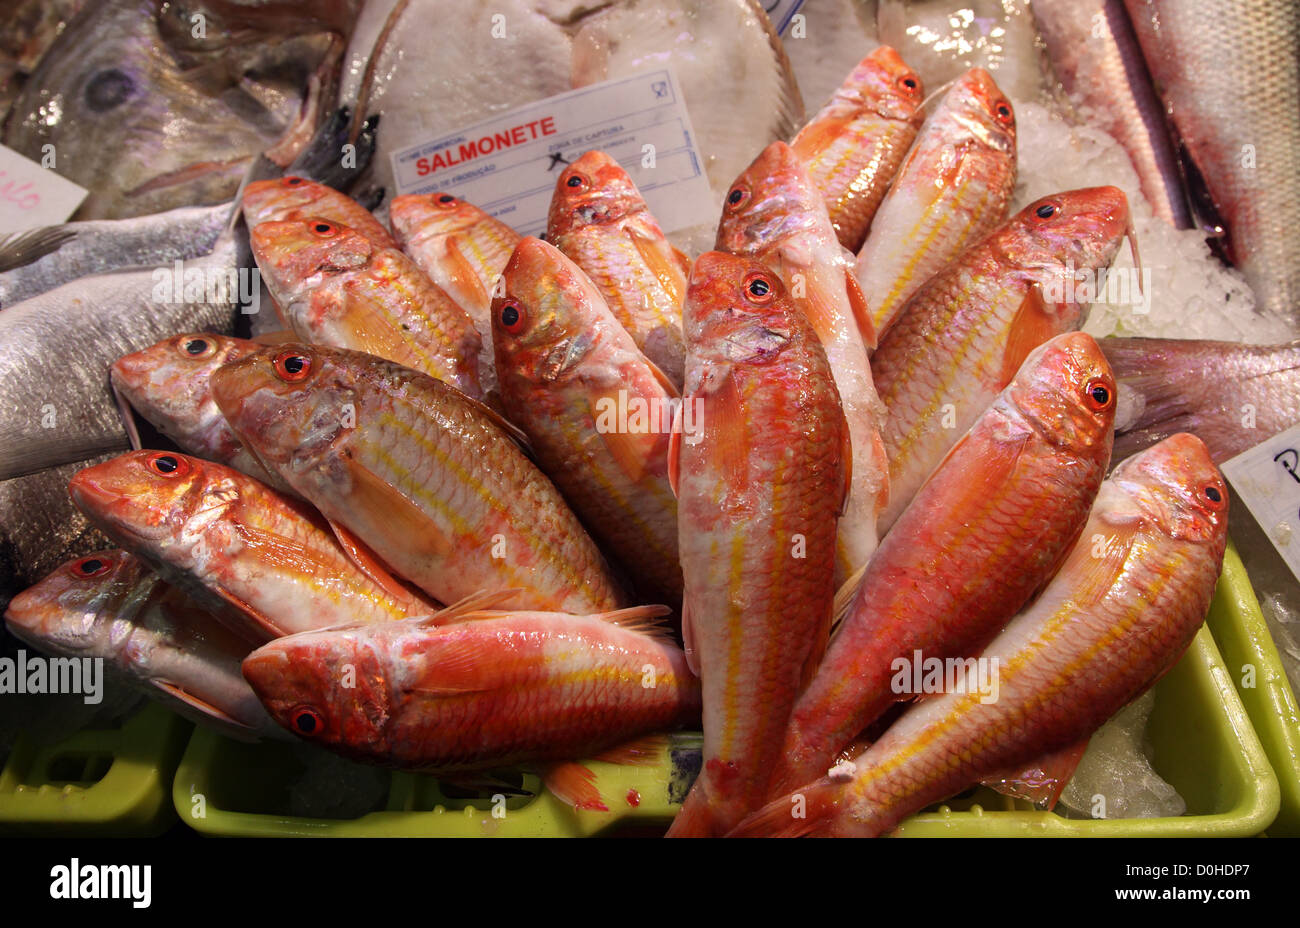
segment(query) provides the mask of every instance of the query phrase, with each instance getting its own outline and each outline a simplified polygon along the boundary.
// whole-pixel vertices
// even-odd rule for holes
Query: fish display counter
[[[597,5],[496,0],[340,0],[324,3],[13,0],[0,45],[0,834],[447,837],[1235,837],[1300,835],[1300,480],[1292,455],[1300,435],[1300,8],[1285,0],[1208,5],[1188,0],[617,0]],[[1246,81],[1237,66],[1270,63]]]

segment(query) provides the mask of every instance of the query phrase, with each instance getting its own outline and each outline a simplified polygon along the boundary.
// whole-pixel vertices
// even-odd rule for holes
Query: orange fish
[[[599,288],[615,316],[632,337],[642,352],[679,386],[683,379],[684,347],[682,331],[682,310],[690,261],[668,242],[630,177],[611,156],[599,151],[589,151],[566,168],[558,179],[549,212],[547,238],[579,266]]]
[[[696,260],[685,310],[688,351],[685,404],[698,404],[695,435],[674,431],[670,460],[679,502],[679,539],[685,587],[682,628],[688,656],[702,681],[704,747],[703,768],[668,834],[681,837],[723,835],[763,802],[794,699],[825,648],[834,593],[836,523],[848,491],[849,437],[830,368],[819,338],[776,276],[758,261],[712,251]]]
[[[271,221],[322,219],[352,228],[365,236],[380,247],[397,247],[395,242],[385,227],[362,205],[346,195],[326,185],[295,175],[288,175],[283,178],[251,182],[245,189],[241,200],[245,220],[250,230],[260,223]]]

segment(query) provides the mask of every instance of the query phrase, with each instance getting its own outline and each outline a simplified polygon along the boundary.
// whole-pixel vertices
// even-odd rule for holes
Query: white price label
[[[67,220],[87,195],[87,190],[7,147],[0,146],[0,234],[59,224]]]
[[[1220,469],[1231,484],[1237,501],[1244,503],[1296,577],[1300,580],[1300,426],[1296,426],[1269,439],[1224,463]]]
[[[590,86],[532,103],[482,123],[401,149],[391,155],[397,195],[447,192],[478,206],[508,224],[524,236],[544,233],[553,188],[564,167],[592,148],[605,151],[627,171],[665,232],[716,221],[712,196],[681,91],[672,71],[666,68]]]

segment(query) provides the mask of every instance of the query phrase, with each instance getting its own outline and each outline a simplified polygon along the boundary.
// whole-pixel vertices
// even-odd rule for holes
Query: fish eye
[[[283,179],[283,184],[286,186],[296,186],[300,185],[304,182],[303,178],[296,176],[288,176]]]
[[[196,358],[212,354],[214,350],[214,346],[209,340],[196,336],[183,339],[181,347],[185,355]]]
[[[455,197],[449,194],[443,194],[436,199],[439,204],[449,205],[455,202]]]
[[[1040,205],[1034,211],[1035,215],[1041,219],[1049,219],[1058,213],[1060,208],[1058,204],[1049,202]]]
[[[1203,492],[1206,499],[1213,503],[1215,508],[1222,504],[1223,500],[1222,494],[1218,488],[1212,485],[1204,488]]]
[[[744,289],[750,301],[754,303],[762,304],[770,301],[774,292],[774,288],[770,279],[765,274],[757,273],[749,276],[745,281]]]
[[[1114,393],[1103,380],[1094,380],[1089,382],[1085,391],[1093,408],[1098,411],[1105,409],[1110,403]]]
[[[82,578],[89,578],[102,575],[108,572],[112,565],[112,561],[99,557],[92,556],[84,559],[73,565],[72,570],[75,575]]]
[[[1003,101],[997,104],[995,108],[995,113],[998,119],[1003,123],[1009,125],[1013,119],[1013,112],[1010,106],[1007,102]]]
[[[915,90],[919,86],[916,78],[908,74],[900,79],[899,84],[903,87],[909,90]]]
[[[575,172],[569,175],[565,182],[566,186],[576,189],[585,186],[587,183],[587,179],[580,174]]]
[[[749,190],[739,185],[731,189],[727,197],[727,206],[733,209],[737,208],[743,204],[749,197]]]
[[[311,231],[321,237],[328,237],[332,236],[337,232],[337,228],[334,224],[324,220],[316,220],[311,223]]]
[[[500,314],[501,324],[509,333],[516,334],[523,328],[524,315],[522,306],[516,301],[511,300],[503,304]]]
[[[307,378],[311,369],[311,358],[297,351],[291,350],[285,350],[277,355],[273,362],[273,368],[282,381],[292,383],[301,381]]]
[[[324,728],[324,720],[318,711],[309,706],[299,706],[291,712],[291,723],[294,731],[300,735],[309,736],[319,734]]]
[[[184,459],[169,453],[160,453],[152,456],[148,459],[147,466],[157,474],[168,478],[180,476],[189,471],[189,465]]]
[[[104,112],[119,106],[135,94],[135,84],[131,77],[120,69],[109,68],[92,75],[85,88],[84,95],[87,106],[94,112]]]

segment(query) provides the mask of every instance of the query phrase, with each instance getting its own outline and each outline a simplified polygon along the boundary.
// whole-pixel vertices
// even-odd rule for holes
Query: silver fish
[[[1181,143],[1200,174],[1226,235],[1225,255],[1243,272],[1261,308],[1300,322],[1300,132],[1300,5],[1293,0],[1225,0],[1216,4],[1196,0],[1124,0],[1146,59]]]

